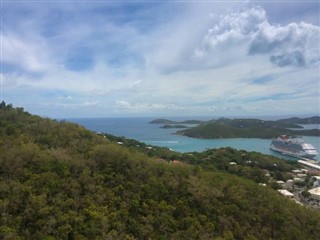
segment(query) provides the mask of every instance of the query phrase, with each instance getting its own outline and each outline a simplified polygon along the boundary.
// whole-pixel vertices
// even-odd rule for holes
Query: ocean
[[[81,125],[92,131],[106,133],[133,139],[152,145],[163,147],[167,147],[175,151],[184,152],[202,151],[211,148],[231,147],[240,150],[253,151],[271,155],[281,158],[293,160],[295,159],[293,158],[276,153],[270,150],[269,147],[271,140],[269,139],[258,139],[254,138],[250,139],[246,138],[222,139],[199,139],[191,138],[174,134],[178,129],[166,129],[160,128],[161,124],[150,124],[148,123],[156,118],[74,118],[67,120]],[[320,137],[316,137],[304,136],[303,138],[310,143],[320,152]],[[302,125],[306,128],[319,128],[319,125]],[[320,161],[320,157],[319,155],[314,159]],[[179,119],[169,118],[173,120],[185,120],[183,119]]]

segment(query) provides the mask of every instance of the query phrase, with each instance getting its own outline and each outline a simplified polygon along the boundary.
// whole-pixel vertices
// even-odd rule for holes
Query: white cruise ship
[[[299,158],[306,158],[311,159],[318,155],[318,153],[314,146],[310,144],[305,142],[302,138],[296,138],[288,137],[285,135],[283,135],[271,141],[270,148],[271,150],[287,155]]]

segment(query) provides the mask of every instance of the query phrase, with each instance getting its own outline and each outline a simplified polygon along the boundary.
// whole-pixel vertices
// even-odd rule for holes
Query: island
[[[205,122],[206,121],[198,120],[192,120],[178,121],[174,121],[166,119],[155,119],[148,123],[153,124],[200,124]]]
[[[176,134],[196,138],[210,139],[227,138],[263,138],[265,139],[278,137],[278,136],[283,134],[293,136],[299,135],[300,136],[320,136],[320,129],[312,129],[304,130],[303,127],[292,122],[288,122],[284,120],[271,121],[267,121],[256,119],[232,119],[222,118],[217,120],[213,120],[199,125],[195,127],[183,130],[176,132]]]
[[[178,125],[180,124],[174,125],[167,124],[160,127],[161,128],[169,129],[172,128],[190,128],[188,126],[184,125]]]
[[[278,121],[283,122],[297,124],[320,124],[320,117],[318,116],[312,116],[314,117],[303,118],[293,117],[291,118],[278,120]]]
[[[276,120],[275,121],[267,120],[244,118],[234,118],[236,119],[222,118],[206,121],[196,120],[174,121],[167,119],[156,119],[150,122],[150,124],[166,124],[159,128],[188,128],[176,132],[176,134],[196,138],[210,139],[227,138],[261,138],[265,139],[274,138],[284,134],[291,136],[320,136],[320,129],[305,129],[299,124],[320,124],[320,116],[313,116],[315,117],[301,118],[295,117],[291,118]],[[193,127],[182,125],[184,124],[197,124],[197,126],[191,126]]]

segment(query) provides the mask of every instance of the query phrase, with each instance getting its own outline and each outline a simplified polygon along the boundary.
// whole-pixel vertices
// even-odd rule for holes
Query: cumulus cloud
[[[240,12],[233,12],[220,16],[220,20],[212,27],[207,32],[202,41],[202,44],[195,50],[193,59],[199,62],[204,63],[209,67],[217,67],[225,64],[225,62],[231,62],[243,57],[246,55],[246,48],[251,35],[253,35],[258,30],[260,26],[266,19],[265,12],[259,8],[253,8],[251,9],[246,9]]]
[[[291,23],[285,26],[273,26],[266,22],[265,22],[253,36],[249,48],[249,55],[258,54],[268,54],[270,57],[270,61],[280,67],[289,65],[296,66],[303,66],[313,64],[319,61],[320,35],[320,27],[314,25],[303,23]]]
[[[319,55],[320,27],[311,24],[303,23],[291,23],[283,26],[269,24],[265,10],[259,7],[247,8],[237,12],[232,12],[221,17],[220,21],[211,28],[207,32],[200,47],[195,50],[193,57],[194,59],[212,67],[216,67],[224,61],[230,62],[241,59],[247,56],[260,55],[265,55],[270,62],[280,67],[290,66],[308,66],[319,62],[320,54]]]

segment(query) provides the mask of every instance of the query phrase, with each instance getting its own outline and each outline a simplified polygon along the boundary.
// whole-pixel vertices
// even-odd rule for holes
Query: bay
[[[221,139],[199,139],[191,138],[174,134],[178,129],[168,129],[160,128],[161,124],[150,124],[148,123],[156,118],[74,118],[67,120],[81,125],[92,131],[112,134],[116,136],[122,136],[128,138],[133,139],[152,145],[163,147],[167,147],[175,151],[184,152],[202,151],[211,148],[231,147],[240,150],[253,151],[271,155],[281,158],[296,160],[296,159],[276,153],[270,150],[269,147],[271,140],[269,139],[245,138]],[[320,137],[303,136],[303,138],[314,146],[320,152]],[[185,120],[178,118],[169,118],[173,120]],[[319,155],[314,159],[320,161]],[[304,125],[305,129],[309,127]],[[315,128],[318,126],[311,126]]]

